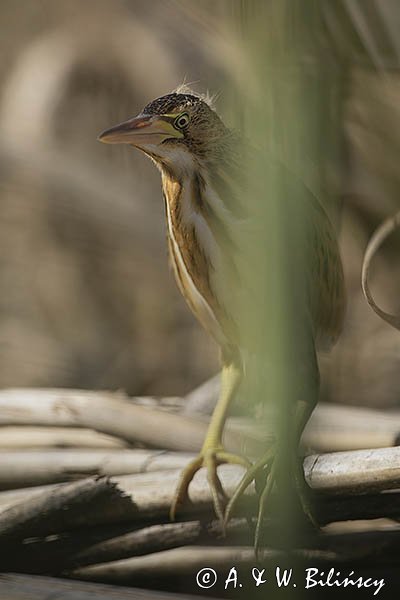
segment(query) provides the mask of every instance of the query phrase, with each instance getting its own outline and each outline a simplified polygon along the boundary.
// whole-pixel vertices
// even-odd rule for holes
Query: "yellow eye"
[[[178,129],[184,129],[189,124],[190,118],[188,114],[186,113],[182,113],[175,119],[174,123],[174,127]]]

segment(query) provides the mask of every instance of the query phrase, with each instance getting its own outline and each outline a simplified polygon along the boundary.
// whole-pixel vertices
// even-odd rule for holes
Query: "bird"
[[[264,334],[259,335],[256,321],[241,327],[243,297],[247,307],[254,305],[256,313],[263,314],[263,300],[250,276],[247,261],[257,262],[258,247],[254,250],[255,257],[248,249],[252,239],[260,233],[260,220],[256,202],[252,201],[244,166],[258,161],[256,150],[245,151],[246,143],[239,133],[226,126],[208,97],[186,89],[178,89],[148,102],[138,115],[103,131],[97,139],[106,144],[128,144],[146,154],[160,171],[165,209],[168,250],[177,285],[194,315],[219,346],[221,357],[221,386],[219,398],[211,418],[203,445],[198,455],[183,469],[171,507],[171,519],[189,498],[189,485],[197,471],[205,467],[216,514],[224,524],[232,513],[240,496],[260,471],[268,467],[269,476],[260,497],[256,537],[259,537],[266,504],[276,475],[279,451],[270,449],[254,464],[247,457],[229,452],[224,448],[222,436],[230,405],[246,373],[246,357],[255,352]],[[317,401],[319,380],[316,350],[322,339],[328,347],[335,342],[342,328],[345,300],[342,265],[334,228],[322,205],[305,186],[276,161],[272,160],[268,168],[274,177],[279,173],[284,195],[291,197],[291,214],[296,211],[301,196],[309,206],[310,226],[306,242],[311,258],[304,297],[304,319],[310,331],[310,345],[307,369],[315,383],[316,391],[297,401],[294,413],[296,445]],[[241,465],[246,471],[232,499],[227,498],[217,472],[218,466],[225,463]],[[301,466],[294,476],[300,490],[303,475]],[[302,508],[309,513],[305,500]],[[291,218],[288,230],[296,220]]]

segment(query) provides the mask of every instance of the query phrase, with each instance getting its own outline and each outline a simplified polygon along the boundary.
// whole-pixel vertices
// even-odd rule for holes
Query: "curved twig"
[[[369,286],[369,270],[371,261],[382,244],[396,228],[400,227],[400,210],[399,212],[385,220],[375,231],[369,241],[363,259],[361,281],[362,289],[365,297],[368,303],[377,315],[381,317],[386,322],[398,330],[400,330],[400,316],[393,315],[382,310],[376,303],[372,296]]]

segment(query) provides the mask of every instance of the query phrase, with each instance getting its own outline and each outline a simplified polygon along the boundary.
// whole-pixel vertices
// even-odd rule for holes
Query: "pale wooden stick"
[[[14,495],[12,502],[0,508],[0,537],[13,537],[55,533],[77,527],[126,521],[133,523],[147,521],[151,519],[168,519],[169,511],[181,470],[176,470],[112,477],[107,483],[90,479],[75,483],[49,486],[40,492],[34,493],[30,490],[22,490],[19,499]],[[315,491],[333,494],[364,494],[355,498],[356,506],[338,497],[323,517],[322,522],[344,518],[358,518],[371,518],[399,515],[394,495],[387,494],[375,497],[372,509],[368,504],[366,493],[392,489],[400,486],[400,448],[385,449],[312,456],[306,458],[304,462],[306,480]],[[202,470],[195,475],[190,487],[190,498],[192,502],[183,507],[181,514],[190,514],[211,509],[212,501],[206,473]],[[219,474],[226,493],[230,496],[236,488],[243,473],[243,468],[231,465],[222,465],[219,469]],[[83,493],[79,485],[86,492],[85,485],[95,497],[104,488],[104,502],[90,503],[79,498]],[[254,500],[254,486],[250,485],[242,503],[250,499]],[[70,495],[74,500],[69,501],[68,510],[63,507]],[[112,495],[112,502],[106,500]]]
[[[116,475],[140,473],[151,471],[161,471],[171,469],[182,468],[193,458],[194,454],[139,449],[111,450],[106,451],[102,450],[70,449],[66,450],[28,451],[9,451],[5,453],[0,453],[0,489],[4,490],[52,483],[69,481],[93,475]]]
[[[304,433],[303,442],[319,452],[327,452],[387,447],[397,445],[400,434],[400,411],[382,411],[360,407],[346,406],[335,404],[320,403],[312,415]]]
[[[207,422],[185,416],[139,406],[120,395],[102,392],[92,392],[76,390],[50,389],[10,389],[0,391],[0,425],[22,425],[87,427],[135,443],[139,442],[147,446],[181,451],[194,452],[200,449],[207,431]],[[252,453],[258,453],[266,446],[257,439],[242,435],[238,432],[226,432],[225,443],[229,450],[240,450],[244,447]]]
[[[196,388],[186,395],[183,409],[184,413],[192,415],[194,414],[211,415],[217,401],[220,390],[220,375],[218,374],[208,380]]]
[[[102,392],[88,392],[76,390],[49,390],[15,389],[0,391],[0,425],[9,426],[23,425],[38,426],[84,427],[97,430],[130,442],[172,450],[194,452],[199,450],[207,430],[206,420],[135,405],[134,399],[129,400],[120,395]],[[400,414],[353,407],[320,404],[313,413],[303,439],[305,445],[324,451],[379,447],[396,444],[400,429]],[[229,450],[241,452],[250,456],[258,456],[271,441],[271,435],[275,430],[275,418],[273,414],[256,425],[250,421],[228,420],[224,441]]]
[[[56,487],[53,483],[48,485],[31,487],[32,488],[22,488],[14,490],[0,491],[0,512],[13,505],[24,501],[40,494],[44,491],[50,491]]]
[[[23,448],[37,449],[40,448],[68,448],[72,447],[85,448],[96,448],[115,449],[129,447],[128,443],[121,439],[97,432],[90,429],[69,427],[41,427],[19,426],[2,426],[0,429],[0,451],[4,449]]]
[[[38,493],[33,489],[22,490],[19,498],[14,495],[12,503],[0,507],[0,540],[61,532],[78,527],[121,522],[139,523],[154,519],[167,519],[172,500],[181,470],[172,471],[158,472],[99,479],[87,479],[67,484],[48,485]],[[196,475],[191,487],[191,498],[194,502],[183,509],[188,514],[211,509],[211,496],[205,473],[201,472]],[[240,481],[242,470],[232,466],[223,466],[220,471],[227,493],[231,494]],[[94,500],[89,502],[89,494]]]
[[[314,451],[323,452],[351,450],[369,448],[377,448],[397,445],[400,434],[400,411],[387,411],[370,409],[359,406],[347,406],[331,403],[319,403],[312,415],[303,435],[303,442],[306,447],[311,447]],[[220,376],[216,375],[188,394],[183,405],[183,413],[193,415],[210,415],[218,398],[220,383]],[[267,410],[262,421],[258,420],[256,424],[248,419],[238,418],[229,419],[227,425],[228,429],[236,430],[244,427],[251,432],[251,437],[258,437],[262,441],[266,441],[275,430],[276,417],[273,410]]]
[[[307,456],[304,462],[304,468],[307,481],[310,487],[321,492],[340,493],[361,493],[378,491],[396,488],[400,486],[400,447],[365,450],[361,450],[349,452],[340,452],[322,455]]]
[[[307,483],[317,492],[327,492],[331,494],[371,492],[396,488],[400,483],[400,447],[396,447],[307,456],[304,461],[304,467]],[[148,500],[148,509],[151,514],[154,509],[158,515],[166,515],[181,470],[171,470],[164,472],[154,472],[110,478],[123,492],[132,496],[138,508],[144,509]],[[8,506],[25,500],[31,496],[43,493],[51,495],[58,485],[37,486],[39,487],[0,492],[0,507],[2,512]],[[205,505],[210,501],[209,491],[204,469],[195,475],[190,489],[192,502]],[[242,468],[230,465],[219,466],[219,474],[229,494],[241,478]]]

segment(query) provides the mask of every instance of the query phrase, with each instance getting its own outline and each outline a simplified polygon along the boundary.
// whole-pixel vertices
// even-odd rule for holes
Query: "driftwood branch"
[[[137,504],[136,497],[141,487],[148,496],[149,506],[160,500],[160,488],[162,489],[161,502],[165,499],[166,507],[170,501],[181,469],[194,456],[190,454],[144,450],[123,450],[110,452],[94,451],[85,452],[57,451],[42,453],[9,453],[6,461],[0,462],[0,487],[15,487],[29,484],[70,480],[89,475],[122,475],[112,479],[126,494],[131,494]],[[307,456],[304,461],[306,479],[311,488],[318,492],[326,492],[333,494],[371,493],[400,486],[400,447],[395,447]],[[0,507],[24,500],[41,492],[51,494],[55,486],[42,488],[24,489],[0,493]],[[226,480],[227,491],[232,490],[240,477],[241,467],[222,466],[219,471]],[[207,489],[204,472],[200,472],[194,479],[191,489],[194,503],[209,502],[208,496],[199,499],[196,495]]]
[[[28,573],[65,573],[86,566],[129,559],[189,545],[209,545],[229,547],[252,546],[254,539],[254,531],[249,526],[248,519],[232,519],[223,535],[219,521],[207,522],[198,520],[145,526],[132,529],[132,524],[127,531],[128,524],[77,530],[42,538],[31,539],[28,543],[9,542],[0,546],[3,570],[18,571]],[[321,534],[313,533],[298,540],[298,548],[303,550],[303,556],[309,556],[311,551],[323,551],[320,559],[355,561],[362,559],[384,557],[385,551],[392,551],[397,557],[400,540],[400,528],[387,521],[381,531],[373,520],[370,531],[358,531],[354,528],[348,532],[332,533],[328,529]],[[279,523],[270,522],[263,532],[262,543],[268,546],[276,534]],[[394,502],[398,502],[398,495],[390,501]],[[358,514],[353,505],[353,516]],[[343,504],[339,504],[338,508],[343,510]],[[376,501],[375,508],[380,505]],[[270,529],[273,525],[275,533]]]
[[[180,468],[184,467],[194,455],[193,454],[162,451],[137,449],[129,450],[99,450],[69,449],[67,450],[28,451],[8,451],[6,460],[0,461],[0,489],[10,489],[68,481],[94,475],[98,476],[131,474]]]
[[[314,544],[312,548],[306,546],[288,553],[282,551],[267,549],[260,552],[256,562],[253,546],[241,547],[188,546],[139,557],[82,567],[69,574],[77,578],[91,581],[114,582],[128,584],[134,581],[150,581],[155,577],[167,579],[171,577],[193,578],[197,572],[205,567],[209,567],[226,576],[233,564],[239,570],[242,577],[246,570],[249,576],[252,568],[256,564],[275,567],[278,563],[282,568],[289,563],[289,567],[300,563],[315,566],[331,566],[336,563],[352,565],[357,564],[374,568],[378,565],[398,564],[399,552],[400,530],[385,531],[377,531],[337,536],[319,536],[313,539]]]
[[[164,471],[100,479],[89,479],[74,483],[48,486],[40,492],[25,490],[15,491],[12,503],[2,507],[0,514],[0,541],[32,536],[53,534],[84,526],[123,522],[138,524],[154,519],[166,520],[181,470]],[[304,462],[306,480],[314,491],[325,494],[330,501],[336,494],[351,497],[359,493],[355,515],[351,515],[343,497],[333,500],[333,506],[320,516],[323,522],[333,520],[328,511],[339,517],[336,506],[342,502],[342,510],[348,518],[357,518],[357,511],[362,512],[363,503],[367,503],[365,494],[379,492],[400,487],[400,448],[308,456]],[[206,475],[202,469],[195,477],[190,486],[191,503],[185,507],[185,514],[194,514],[211,509],[212,501]],[[232,494],[239,482],[243,472],[242,468],[224,464],[219,469],[221,480],[228,495]],[[393,494],[382,497],[383,508],[387,508],[389,515],[399,514]],[[254,499],[254,487],[249,485],[244,501]]]
[[[232,519],[223,534],[220,522],[188,521],[177,523],[167,523],[145,526],[135,526],[132,530],[132,525],[122,524],[111,526],[99,526],[95,528],[85,528],[56,535],[32,539],[28,543],[8,542],[0,547],[2,554],[2,570],[34,573],[58,573],[86,565],[118,560],[134,556],[140,556],[186,545],[214,543],[235,544],[252,543],[253,535],[249,528],[247,520],[243,519]]]
[[[400,434],[400,411],[376,410],[359,406],[350,406],[339,404],[320,402],[312,414],[303,436],[303,442],[305,446],[310,447],[319,452],[339,451],[368,448],[376,448],[397,445]],[[183,413],[193,415],[210,415],[217,401],[220,387],[220,376],[216,375],[188,394],[185,398],[183,404]],[[228,428],[239,429],[244,426],[251,431],[252,436],[257,436],[260,440],[266,440],[276,429],[275,425],[276,419],[272,410],[268,410],[262,421],[255,424],[246,419],[231,418],[228,422]]]
[[[396,488],[400,486],[400,447],[395,447],[326,454],[306,457],[304,465],[306,479],[311,488],[321,492],[340,493],[364,493]]]
[[[87,479],[72,483],[47,486],[39,492],[32,493],[30,489],[21,490],[19,498],[14,491],[13,503],[2,507],[0,513],[0,540],[60,533],[75,528],[124,522],[135,524],[141,523],[154,519],[168,519],[168,514],[180,472],[180,470],[98,479]],[[195,477],[191,487],[191,504],[186,507],[186,514],[194,514],[211,508],[211,497],[205,474],[201,472]],[[241,470],[231,466],[223,466],[220,472],[227,492],[231,494],[241,479]],[[94,495],[90,503],[87,494]]]
[[[303,443],[321,452],[328,452],[389,447],[397,445],[400,437],[400,411],[382,411],[361,407],[346,406],[334,404],[320,403],[312,414],[303,436]]]
[[[212,498],[204,469],[197,473],[190,485],[190,501],[178,515],[184,522],[170,523],[168,513],[182,467],[199,447],[207,426],[206,419],[179,415],[180,402],[169,404],[167,410],[154,408],[155,402],[129,399],[111,394],[57,390],[12,390],[0,393],[0,487],[14,488],[0,492],[0,551],[3,569],[45,574],[67,574],[84,579],[131,584],[142,581],[149,585],[156,578],[170,582],[180,575],[192,586],[194,573],[208,564],[217,569],[237,565],[254,566],[253,532],[246,519],[255,514],[257,502],[254,485],[250,485],[238,508],[237,518],[229,524],[227,536],[222,541],[220,524],[205,521],[212,513]],[[313,490],[318,521],[322,525],[336,521],[400,517],[400,447],[384,448],[312,455],[304,459],[305,478]],[[303,440],[319,444],[363,444],[368,441],[396,443],[399,429],[399,414],[385,415],[377,411],[321,405],[315,413]],[[345,561],[355,562],[380,555],[376,545],[396,556],[399,532],[392,532],[389,545],[378,535],[363,540],[370,545],[365,550],[356,538],[314,537],[297,548],[294,558],[324,565]],[[248,420],[231,418],[226,439],[229,448],[259,451],[267,445],[275,421],[272,414],[267,421],[256,426]],[[48,447],[32,450],[32,446],[1,444],[1,431],[18,436],[23,429],[37,435],[38,427],[47,435]],[[105,443],[105,447],[54,448],[51,432],[68,437],[69,430],[79,440],[79,432],[90,437],[89,444]],[[242,477],[243,468],[223,464],[218,471],[227,494],[231,495]],[[260,556],[266,565],[288,558],[276,550],[266,549]],[[129,444],[176,448],[181,451],[131,448]],[[268,528],[280,526],[278,513],[274,519],[266,522],[268,544]],[[55,483],[72,479],[85,478],[75,482]],[[177,431],[187,436],[179,438]]]
[[[26,427],[26,442],[21,442],[21,447],[27,446],[32,427],[44,427],[48,437],[50,427],[58,428],[64,432],[71,427],[71,435],[76,436],[79,428],[83,428],[82,437],[88,429],[92,430],[83,446],[95,445],[99,439],[114,444],[141,444],[149,447],[188,452],[197,452],[201,446],[207,427],[207,421],[202,418],[158,410],[139,403],[143,400],[127,399],[124,395],[102,392],[88,392],[76,390],[45,390],[15,389],[0,391],[0,451],[2,447],[2,435],[7,437],[11,428],[21,440],[24,436],[20,427]],[[357,407],[320,404],[314,412],[303,436],[304,445],[323,452],[368,448],[375,448],[396,445],[400,434],[400,412],[389,413]],[[236,419],[228,420],[224,442],[228,449],[252,455],[259,455],[271,439],[275,429],[276,418],[271,413],[261,422],[254,423],[250,420]],[[218,381],[214,379],[211,386],[204,386],[205,393],[209,394],[211,387],[216,394]],[[17,448],[19,443],[15,439],[9,446]]]
[[[84,428],[62,427],[2,426],[0,429],[0,450],[18,449],[70,448],[93,448],[116,449],[129,447],[128,443],[121,439],[97,432],[91,429]]]
[[[193,576],[196,572],[205,567],[210,567],[218,571],[234,565],[237,568],[255,565],[254,546],[242,547],[220,547],[208,546],[200,547],[186,546],[184,547],[148,555],[79,568],[69,574],[73,577],[94,581],[113,582],[130,584],[134,581],[142,581],[152,579],[156,577],[175,577]],[[266,549],[261,551],[257,561],[261,563],[275,563],[286,556],[279,550]]]
[[[217,522],[207,525],[198,521],[188,521],[179,523],[169,523],[153,525],[123,534],[87,547],[74,557],[77,564],[87,565],[134,556],[139,556],[189,544],[193,544],[199,541],[222,535],[221,525]],[[244,524],[242,521],[242,530]]]
[[[74,531],[48,537],[32,539],[27,543],[9,542],[0,546],[3,570],[18,571],[33,573],[58,573],[67,572],[84,566],[116,561],[155,553],[188,545],[221,545],[225,547],[252,546],[254,538],[254,532],[246,519],[234,519],[230,522],[224,536],[219,522],[190,521],[143,526],[134,529],[126,524],[109,527],[99,527]],[[303,556],[309,556],[312,550],[323,551],[323,557],[333,560],[357,560],[384,556],[385,550],[391,550],[397,557],[400,540],[400,529],[387,521],[383,530],[372,520],[370,531],[358,531],[354,528],[350,532],[330,533],[329,529],[322,534],[314,533],[298,540],[298,548],[303,550]],[[267,545],[271,543],[271,526],[275,528],[272,539],[276,539],[276,532],[280,525],[271,521],[270,527],[267,523],[262,538],[262,543]],[[391,501],[390,509],[398,502],[398,494]],[[353,516],[358,517],[357,506],[353,505]],[[344,508],[343,503],[339,503],[337,513]],[[369,499],[361,505],[367,507]],[[379,507],[379,501],[375,501],[375,508]],[[382,514],[376,510],[376,515]]]
[[[126,509],[127,518],[129,518],[129,509],[133,504],[128,498],[123,498],[123,494],[106,478],[101,479],[87,479],[71,484],[64,484],[31,496],[24,502],[18,502],[12,505],[0,514],[0,538],[1,542],[13,539],[21,539],[32,536],[42,536],[69,529],[71,524],[82,525],[86,524],[85,514],[99,505],[108,502],[112,505],[118,504],[119,510]]]
[[[30,390],[20,389],[0,390],[0,425],[21,425],[75,427],[90,428],[127,441],[134,444],[140,443],[146,446],[181,451],[194,452],[200,449],[207,430],[207,423],[201,420],[164,411],[156,410],[137,405],[118,394],[60,389]],[[253,453],[260,453],[265,446],[259,439],[241,435],[238,431],[226,433],[225,444],[230,450],[239,450],[245,447]]]

